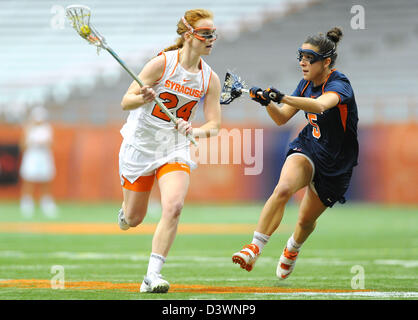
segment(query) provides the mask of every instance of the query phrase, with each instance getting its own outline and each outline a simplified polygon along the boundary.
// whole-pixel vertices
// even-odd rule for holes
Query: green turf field
[[[151,247],[151,234],[127,234],[121,231],[114,234],[62,234],[27,232],[23,229],[19,232],[0,231],[0,299],[182,299],[232,299],[236,300],[309,299],[418,299],[418,207],[386,207],[374,205],[346,204],[329,210],[319,219],[317,228],[303,247],[295,269],[291,276],[285,281],[278,280],[275,275],[276,263],[296,221],[297,206],[289,205],[282,223],[282,231],[274,234],[252,272],[245,271],[231,263],[231,255],[252,239],[252,233],[220,234],[178,234],[162,272],[165,278],[171,283],[173,291],[166,294],[138,294],[138,289],[146,270]],[[39,211],[30,219],[21,218],[17,202],[1,202],[0,207],[0,226],[16,222],[24,224],[45,223],[83,223],[116,224],[117,203],[95,204],[60,203],[60,217],[54,221],[44,218]],[[262,205],[185,205],[180,224],[256,224]],[[50,268],[55,265],[62,266],[64,270],[65,289],[51,289],[51,280],[54,276]],[[152,208],[144,223],[149,224],[159,222],[159,208]],[[352,288],[352,278],[360,275],[357,270],[364,270],[364,291],[359,281],[353,282],[357,287]]]

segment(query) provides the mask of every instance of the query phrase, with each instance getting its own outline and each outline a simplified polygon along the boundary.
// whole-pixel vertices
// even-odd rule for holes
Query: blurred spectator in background
[[[30,111],[29,119],[24,127],[23,134],[21,141],[21,146],[23,154],[22,162],[20,170],[20,175],[22,179],[22,186],[20,206],[23,216],[29,218],[33,216],[35,209],[35,192],[38,187],[39,193],[39,201],[40,207],[44,215],[49,218],[55,218],[57,214],[57,208],[51,193],[51,185],[52,181],[55,176],[55,165],[51,147],[53,140],[53,133],[52,128],[48,122],[48,112],[43,106],[37,106]]]

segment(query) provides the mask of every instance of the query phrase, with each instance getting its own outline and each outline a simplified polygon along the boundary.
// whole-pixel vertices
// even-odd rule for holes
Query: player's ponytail
[[[338,27],[335,27],[333,28],[327,32],[326,37],[327,35],[327,38],[336,44],[340,41],[343,35],[342,30],[342,29]]]
[[[309,36],[305,42],[317,47],[318,47],[319,51],[318,53],[327,55],[331,58],[331,62],[328,68],[332,68],[335,64],[338,55],[337,52],[337,45],[343,36],[342,28],[338,27],[334,27],[328,31],[325,36],[322,32],[314,36]]]
[[[188,24],[194,28],[197,21],[204,19],[213,19],[213,14],[211,11],[204,9],[192,9],[194,10],[189,10],[185,13],[184,17]],[[169,51],[176,50],[182,48],[184,44],[184,34],[189,30],[182,20],[181,18],[177,24],[177,34],[181,36],[177,38],[175,44],[168,47],[163,50],[164,52]]]

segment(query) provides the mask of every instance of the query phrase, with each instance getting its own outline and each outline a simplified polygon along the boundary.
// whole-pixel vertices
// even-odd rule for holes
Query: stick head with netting
[[[239,76],[235,74],[230,71],[229,70],[226,74],[225,79],[221,93],[220,102],[220,104],[226,105],[231,103],[234,99],[239,98],[242,94],[244,92],[248,92],[248,88],[246,90],[245,83]]]
[[[87,41],[88,43],[97,47],[99,52],[99,48],[105,48],[106,42],[104,38],[94,27],[90,22],[91,12],[90,8],[86,6],[82,5],[71,5],[66,8],[66,15],[70,21],[71,25],[81,37]]]

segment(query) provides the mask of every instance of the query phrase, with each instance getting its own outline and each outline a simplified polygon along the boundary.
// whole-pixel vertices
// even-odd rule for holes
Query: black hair
[[[334,27],[327,32],[326,37],[322,32],[317,35],[308,37],[305,42],[306,43],[310,44],[319,48],[319,54],[330,57],[331,58],[331,62],[329,67],[332,68],[335,64],[338,55],[336,51],[338,42],[340,41],[343,35],[342,29],[339,27]]]

